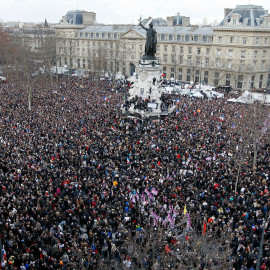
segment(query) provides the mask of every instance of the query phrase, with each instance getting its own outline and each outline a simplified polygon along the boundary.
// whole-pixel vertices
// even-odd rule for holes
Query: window
[[[205,59],[205,66],[208,66],[209,64],[209,58],[207,56]]]
[[[253,53],[253,57],[256,58],[257,58],[258,52],[256,49]]]
[[[201,60],[200,56],[197,56],[196,59],[196,65],[200,65],[201,64]]]
[[[173,45],[172,48],[172,52],[175,52],[175,45]]]
[[[170,41],[173,40],[173,35],[171,34],[169,34],[169,39]]]
[[[179,57],[179,64],[183,64],[183,56],[181,54]]]
[[[269,88],[270,86],[270,74],[268,74],[267,84],[267,88]]]
[[[94,33],[91,33],[91,37],[93,40],[94,36]]]
[[[265,67],[265,64],[266,62],[267,61],[263,60],[262,59],[261,64],[262,69],[266,68]]]
[[[200,72],[201,71],[197,70],[195,72],[195,81],[196,83],[199,82]]]
[[[242,41],[242,42],[244,45],[247,44],[247,38],[243,38]]]
[[[207,36],[205,35],[204,34],[202,40],[203,38],[203,42],[207,42]]]
[[[264,38],[264,44],[267,45],[268,43],[268,38]]]
[[[216,52],[218,57],[219,56],[221,55],[221,49],[217,49]]]
[[[259,84],[259,88],[262,88],[263,82],[263,74],[261,74],[260,77]]]
[[[206,53],[208,56],[210,52],[210,48],[206,48]]]
[[[252,75],[251,80],[251,82],[250,87],[253,88],[254,88],[255,76],[256,75]]]
[[[219,36],[218,38],[218,42],[221,43],[222,41],[222,36]]]
[[[185,40],[187,43],[190,39],[190,36],[189,35],[185,35]]]
[[[83,69],[87,68],[86,67],[85,63],[85,59],[83,59]]]
[[[194,41],[198,41],[198,36],[196,34],[194,37]]]
[[[186,79],[189,83],[190,82],[191,76],[191,70],[189,69],[187,69],[187,75]]]
[[[88,37],[88,33],[85,33],[85,37],[87,38]]]
[[[99,33],[96,33],[96,38],[99,38]]]
[[[191,54],[192,54],[192,47],[188,47],[188,53]]]
[[[177,35],[177,41],[180,41],[181,39],[181,35]]]
[[[83,35],[82,31],[81,33],[80,31],[80,37],[84,36]]]
[[[111,33],[108,33],[108,39],[111,39]]]
[[[178,80],[182,81],[182,69],[179,69],[178,78]]]
[[[114,33],[114,39],[117,39],[117,33]]]
[[[81,65],[80,64],[80,59],[78,57],[77,62],[77,66],[79,69]]]
[[[241,58],[245,58],[246,51],[245,50],[241,50]]]
[[[237,87],[238,89],[242,89],[243,83],[243,75],[238,75]]]
[[[266,57],[267,53],[267,51],[265,50],[263,50],[263,58]]]
[[[199,56],[201,52],[201,48],[197,48],[197,53]]]
[[[228,57],[231,58],[232,58],[233,54],[233,49],[229,49],[228,52]]]
[[[166,63],[168,61],[167,56],[167,54],[164,54],[163,57],[163,61]]]
[[[226,74],[226,80],[225,84],[226,86],[230,86],[231,74],[227,73],[229,74]]]
[[[171,62],[174,63],[176,62],[176,58],[175,54],[172,54],[171,57]]]
[[[256,45],[257,43],[257,46],[260,42],[260,38],[258,37],[256,37],[255,42]]]
[[[184,53],[184,49],[181,45],[180,49],[180,53]]]
[[[175,78],[174,77],[175,68],[173,66],[171,69],[171,78]]]
[[[165,34],[161,34],[161,40],[164,41],[165,39]]]
[[[192,64],[192,56],[188,56],[187,60],[187,64],[190,65]]]
[[[228,59],[228,68],[231,69],[232,67],[232,59]]]
[[[208,71],[204,71],[204,83],[207,84],[208,84]]]
[[[167,52],[168,46],[166,45],[164,45],[164,51]]]
[[[214,85],[217,86],[218,86],[219,82],[219,72],[215,72],[214,77]]]
[[[232,36],[230,36],[230,43],[233,43],[234,39],[234,37]]]

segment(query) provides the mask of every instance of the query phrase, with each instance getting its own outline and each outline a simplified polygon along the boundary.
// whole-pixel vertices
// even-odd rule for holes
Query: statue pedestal
[[[156,59],[151,59],[147,60],[142,58],[139,63],[136,69],[136,76],[131,79],[134,83],[132,87],[129,91],[129,96],[127,102],[128,106],[122,108],[122,111],[129,114],[134,115],[140,116],[141,118],[158,117],[163,115],[167,115],[172,110],[164,108],[163,103],[162,105],[161,97],[163,90],[160,84],[161,74],[162,74],[161,69],[160,62]]]

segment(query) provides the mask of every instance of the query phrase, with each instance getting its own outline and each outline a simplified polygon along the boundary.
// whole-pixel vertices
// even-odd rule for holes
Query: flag
[[[170,249],[168,244],[166,244],[165,247],[165,251],[167,254],[171,252],[171,249]]]
[[[205,221],[203,225],[203,230],[202,234],[205,235],[206,234],[207,226]]]
[[[156,196],[157,194],[158,196],[158,191],[154,188],[152,188],[151,191],[152,194]]]
[[[1,266],[5,266],[7,262],[7,256],[6,252],[4,248],[4,245],[1,251]]]
[[[188,232],[191,228],[191,219],[189,213],[187,213],[187,225],[186,228]]]
[[[187,213],[187,209],[185,204],[183,214],[186,215]]]

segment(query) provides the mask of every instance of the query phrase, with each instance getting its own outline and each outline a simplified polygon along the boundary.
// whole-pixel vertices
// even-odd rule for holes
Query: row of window
[[[187,69],[186,71],[186,75],[184,78],[183,74],[183,70],[184,69],[180,68],[177,70],[173,67],[171,67],[169,71],[170,73],[170,77],[175,79],[175,75],[177,71],[178,73],[177,79],[181,81],[189,81],[187,82],[193,81],[197,83],[200,82],[204,82],[202,83],[208,84],[209,80],[209,71],[206,71],[208,70],[202,72],[199,70],[192,71],[191,69]],[[237,75],[236,77],[229,73],[228,72],[225,76],[225,85],[227,86],[231,86],[236,87],[240,89],[244,88],[243,87],[244,76],[241,74]],[[214,82],[215,86],[218,86],[221,81],[220,74],[221,76],[220,72],[214,72]],[[258,88],[262,88],[263,86],[264,75],[260,73],[259,77],[259,81]],[[250,83],[250,87],[253,88],[255,87],[255,76],[254,74],[251,78]],[[267,89],[268,88],[270,87],[270,74],[268,74],[266,85]],[[166,75],[167,69],[165,65],[163,68],[163,73],[165,73]],[[232,85],[233,83],[234,81],[237,85]]]
[[[217,42],[220,43],[229,43],[233,44],[233,43],[237,44],[241,44],[245,45],[249,43],[251,39],[251,43],[253,40],[253,44],[259,45],[260,44],[269,45],[270,39],[267,37],[244,37],[226,36],[217,36]]]
[[[165,41],[174,41],[191,42],[209,42],[209,43],[213,42],[213,36],[205,35],[197,35],[187,34],[183,35],[177,34],[179,35],[167,34],[158,34],[158,40]]]
[[[160,33],[162,34],[158,34],[157,39],[161,41],[172,41],[193,42],[205,42],[203,43],[209,42],[209,43],[213,42],[213,36],[205,35],[197,35],[187,34],[183,35],[179,34],[175,35],[174,34],[170,34]],[[101,39],[116,39],[120,38],[120,33],[109,33],[101,32],[96,33],[92,32],[91,33],[85,32],[78,32],[74,34],[76,38],[80,38]]]
[[[120,35],[119,33],[103,33],[105,32],[100,33],[96,33],[90,32],[92,33],[85,32],[81,32],[79,33],[75,33],[75,37],[77,38],[80,37],[95,39],[106,39],[104,38],[111,39],[117,39],[121,36]]]

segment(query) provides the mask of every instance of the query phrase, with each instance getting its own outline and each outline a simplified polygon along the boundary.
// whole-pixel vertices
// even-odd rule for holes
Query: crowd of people
[[[254,270],[260,256],[261,237],[264,229],[264,240],[259,268],[263,270],[270,269],[270,238],[269,225],[264,227],[270,212],[269,188],[270,178],[270,147],[268,130],[259,138],[255,171],[253,167],[253,140],[242,134],[253,136],[255,131],[247,127],[251,106],[227,103],[225,99],[211,100],[191,99],[187,97],[179,97],[176,112],[158,121],[129,119],[122,115],[120,108],[124,101],[123,91],[111,91],[115,82],[101,81],[79,81],[63,79],[52,87],[42,87],[37,85],[33,88],[31,112],[28,108],[28,95],[26,90],[12,82],[0,85],[0,237],[2,269],[139,269],[219,269]],[[180,244],[188,249],[195,236],[200,238],[210,237],[218,247],[220,241],[230,249],[224,265],[219,265],[218,258],[196,254],[194,261],[182,259],[180,255],[189,253],[180,249]],[[155,241],[148,237],[150,230],[162,232]],[[141,250],[132,248],[133,243],[139,246]],[[255,134],[260,133],[260,123]]]

